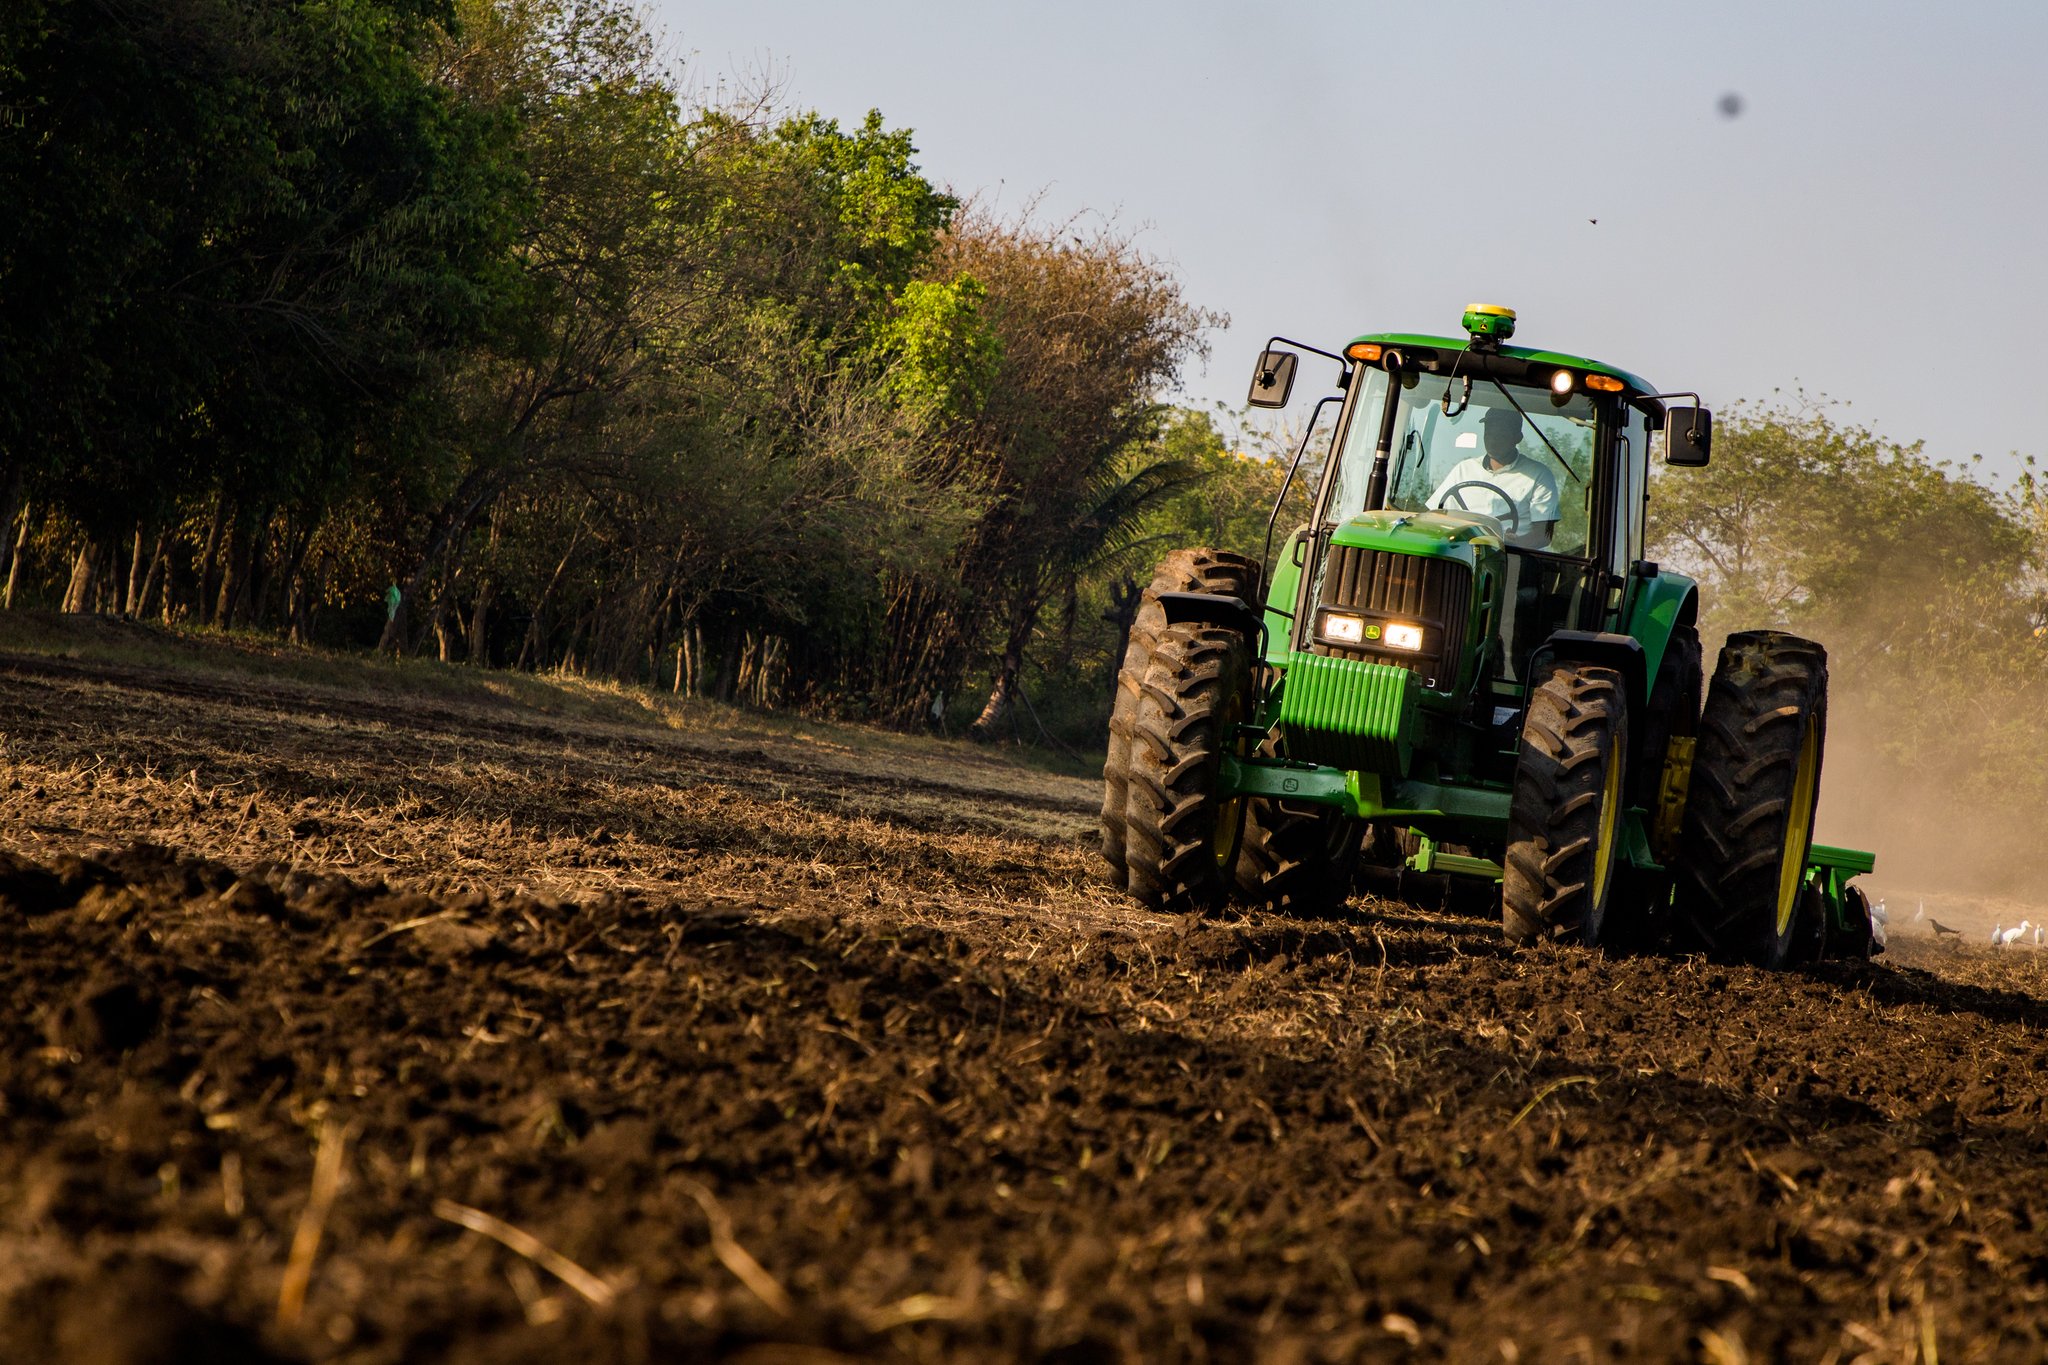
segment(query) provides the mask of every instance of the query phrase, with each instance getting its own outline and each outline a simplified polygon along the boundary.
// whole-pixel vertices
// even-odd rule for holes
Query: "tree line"
[[[7,606],[105,612],[508,667],[569,669],[717,698],[1011,733],[1018,697],[1085,673],[1153,541],[1220,477],[1260,482],[1270,471],[1227,459],[1211,421],[1157,403],[1217,318],[1186,300],[1173,273],[1115,227],[966,204],[921,171],[910,133],[872,113],[856,126],[756,101],[701,104],[623,0],[19,0],[0,24],[0,316],[0,566]]]
[[[1258,551],[1290,443],[1158,401],[1219,319],[1185,298],[1172,272],[1115,228],[965,204],[921,170],[910,133],[873,114],[854,126],[761,100],[698,102],[624,0],[13,0],[0,15],[0,417],[0,593],[7,608],[103,612],[500,667],[572,670],[701,696],[1083,748],[1099,742],[1121,641],[1152,562],[1179,544]],[[1836,658],[1837,718],[1898,785],[1933,782],[1982,829],[2017,830],[2048,811],[2042,699],[2045,501],[2030,476],[2006,491],[1798,402],[1725,412],[1714,465],[1657,477],[1651,551],[1703,579],[1709,630],[1778,624],[1820,636]]]

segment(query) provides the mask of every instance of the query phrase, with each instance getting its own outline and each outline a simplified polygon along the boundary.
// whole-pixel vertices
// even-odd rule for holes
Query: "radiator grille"
[[[1446,690],[1453,687],[1465,633],[1470,594],[1470,569],[1458,561],[1339,545],[1329,550],[1318,605],[1354,611],[1369,617],[1396,617],[1420,623],[1433,630],[1433,653],[1422,655],[1376,646],[1346,646],[1310,638],[1310,651],[1327,657],[1401,664],[1417,672],[1425,685]]]

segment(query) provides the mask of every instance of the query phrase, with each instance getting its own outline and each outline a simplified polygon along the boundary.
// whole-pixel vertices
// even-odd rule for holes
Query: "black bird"
[[[1962,930],[1951,928],[1930,917],[1928,921],[1935,935],[1939,939],[1944,936],[1961,936]]]

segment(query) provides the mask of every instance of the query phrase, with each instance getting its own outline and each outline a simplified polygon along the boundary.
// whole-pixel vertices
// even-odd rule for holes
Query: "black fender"
[[[1249,640],[1257,643],[1263,628],[1263,616],[1260,610],[1233,595],[1187,592],[1162,592],[1156,596],[1169,624],[1196,623],[1215,625],[1239,631]]]

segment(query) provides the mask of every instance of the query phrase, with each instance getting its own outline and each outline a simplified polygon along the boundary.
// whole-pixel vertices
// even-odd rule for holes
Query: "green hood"
[[[1473,562],[1476,551],[1500,551],[1504,548],[1496,521],[1481,516],[1454,511],[1414,512],[1388,509],[1361,513],[1335,527],[1332,544]]]

